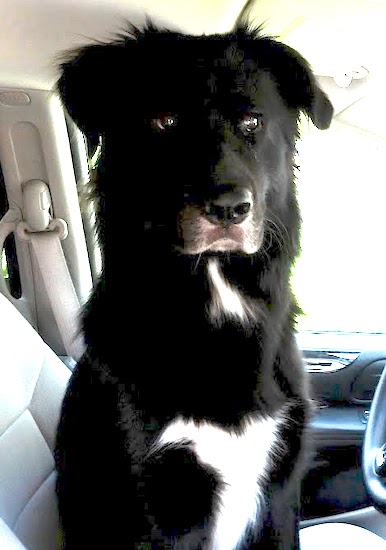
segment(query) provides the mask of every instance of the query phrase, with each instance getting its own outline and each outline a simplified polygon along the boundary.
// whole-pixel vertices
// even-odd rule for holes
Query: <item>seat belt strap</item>
[[[52,310],[67,354],[76,360],[80,359],[84,351],[83,337],[80,331],[80,304],[70,275],[58,232],[54,230],[45,232],[30,233],[30,244],[39,269],[40,275],[47,293]]]

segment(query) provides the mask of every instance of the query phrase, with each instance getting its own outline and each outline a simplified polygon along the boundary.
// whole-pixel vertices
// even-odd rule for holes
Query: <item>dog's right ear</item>
[[[126,44],[122,43],[115,44],[100,44],[89,46],[79,50],[61,65],[62,74],[58,82],[57,87],[63,103],[71,117],[84,132],[104,133],[113,119],[120,103],[119,98],[124,96],[123,88],[125,84],[122,72],[125,66],[124,61],[128,54]]]

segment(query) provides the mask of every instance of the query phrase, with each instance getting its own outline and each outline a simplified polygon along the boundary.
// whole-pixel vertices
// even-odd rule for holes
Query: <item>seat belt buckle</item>
[[[60,240],[64,240],[68,234],[68,226],[64,219],[52,217],[52,203],[49,188],[47,184],[41,180],[35,179],[27,182],[23,187],[23,221],[19,222],[16,229],[18,235],[21,240],[25,242],[30,242],[30,233],[35,233],[55,231],[57,233]]]

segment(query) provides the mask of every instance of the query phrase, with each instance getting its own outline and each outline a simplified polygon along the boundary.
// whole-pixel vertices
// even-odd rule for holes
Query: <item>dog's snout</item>
[[[238,224],[245,220],[251,210],[253,200],[251,191],[245,189],[240,190],[229,190],[219,193],[213,198],[206,203],[206,215],[209,221],[215,224],[227,225]]]

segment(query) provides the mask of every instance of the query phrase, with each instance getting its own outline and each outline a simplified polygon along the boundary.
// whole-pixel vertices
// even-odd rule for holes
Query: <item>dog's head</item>
[[[96,132],[104,136],[105,143],[119,143],[120,156],[113,161],[122,167],[114,170],[114,181],[105,181],[107,210],[109,189],[123,201],[124,188],[129,187],[128,205],[142,216],[146,231],[167,235],[170,244],[186,254],[234,252],[250,255],[258,253],[269,233],[287,232],[292,223],[296,226],[297,210],[293,190],[293,160],[299,115],[303,111],[320,130],[328,127],[332,117],[332,106],[316,81],[307,62],[294,50],[270,38],[263,37],[258,30],[239,29],[230,34],[196,37],[149,28],[143,31],[136,30],[112,43],[87,47],[64,65],[58,89],[70,114],[85,133]]]

